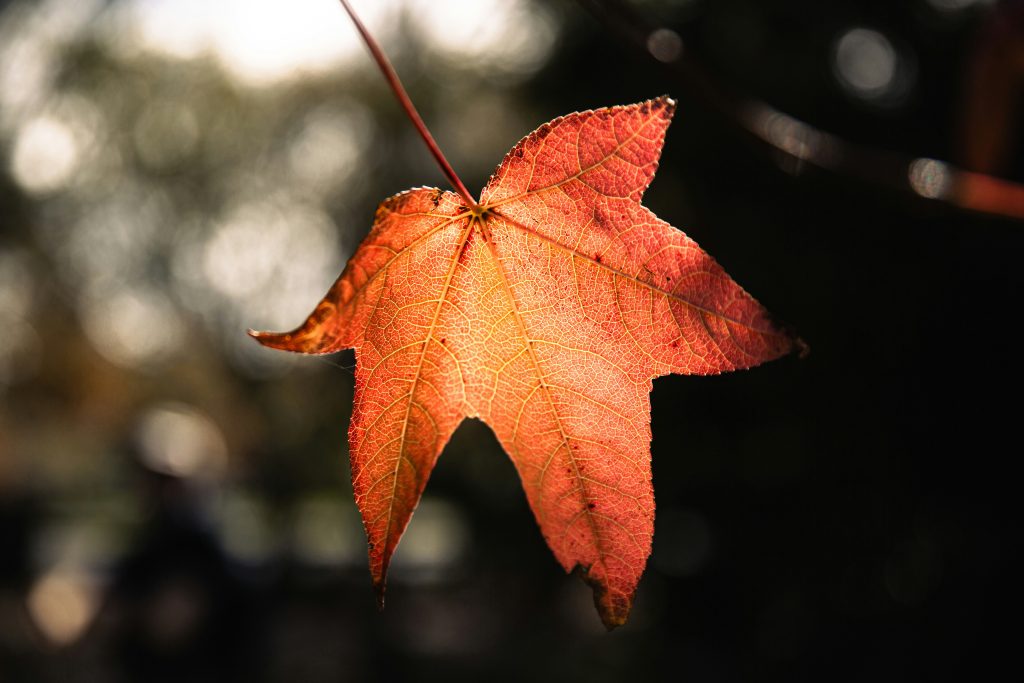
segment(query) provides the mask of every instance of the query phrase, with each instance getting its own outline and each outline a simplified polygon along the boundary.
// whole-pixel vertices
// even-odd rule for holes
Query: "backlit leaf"
[[[332,288],[301,327],[290,333],[253,333],[266,346],[306,353],[329,353],[353,347],[357,357],[355,403],[349,433],[353,486],[369,540],[371,575],[381,595],[388,564],[444,446],[463,418],[478,417],[492,428],[517,469],[544,538],[565,570],[579,569],[592,588],[603,622],[610,627],[624,623],[651,548],[655,512],[650,463],[650,394],[653,378],[670,373],[711,374],[753,366],[793,351],[799,342],[772,322],[766,311],[693,241],[640,204],[654,175],[675,102],[665,97],[643,103],[572,114],[545,124],[518,143],[499,165],[473,208],[455,193],[421,187],[395,196],[380,204],[372,230]]]

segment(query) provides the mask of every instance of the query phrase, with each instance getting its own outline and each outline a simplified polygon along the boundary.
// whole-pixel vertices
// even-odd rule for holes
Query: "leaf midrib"
[[[594,514],[588,505],[591,500],[587,493],[586,479],[582,475],[569,442],[570,437],[565,430],[551,394],[551,389],[545,380],[535,351],[506,274],[503,262],[499,257],[492,239],[484,239],[499,276],[508,301],[517,323],[524,346],[526,347],[539,383],[538,387],[542,390],[547,400],[551,413],[554,417],[562,442],[579,488],[582,512],[586,517],[593,539],[599,562],[607,573],[606,557],[608,553],[600,536]],[[541,521],[547,516],[543,503],[543,482],[540,481],[538,493],[541,499],[539,502]],[[513,442],[510,446],[518,453],[517,445]]]
[[[492,202],[480,205],[480,209],[492,212],[495,208],[523,198],[532,194],[544,192],[557,188],[579,178],[605,164],[614,157],[627,145],[637,138],[657,117],[652,117],[643,121],[637,129],[624,140],[616,144],[613,149],[599,160],[585,168],[581,167],[579,171],[557,182],[541,187],[527,190],[521,193]],[[547,141],[546,137],[541,139],[540,147],[534,155],[529,183],[532,182],[536,167],[536,160]],[[647,186],[640,188],[641,197]],[[536,134],[535,130],[527,139]],[[515,148],[506,155],[511,155]],[[576,150],[580,149],[577,143]],[[523,144],[524,140],[518,146]]]
[[[415,402],[414,398],[422,373],[426,353],[440,318],[440,314],[447,297],[459,260],[458,256],[464,248],[474,228],[474,222],[469,220],[460,237],[457,248],[451,260],[444,284],[440,293],[434,315],[423,341],[412,384],[408,393],[408,403],[402,425],[398,455],[392,475],[393,485],[388,505],[388,517],[385,527],[384,541],[386,554],[389,545],[399,476],[398,470],[405,455],[406,439],[412,408]],[[401,253],[406,253],[408,249],[403,249]],[[449,221],[446,226],[455,222]],[[430,232],[435,233],[442,228]]]
[[[715,310],[704,307],[672,292],[667,291],[656,285],[624,272],[562,243],[539,232],[501,212],[492,211],[493,215],[503,220],[512,226],[557,248],[573,257],[586,261],[619,277],[629,280],[665,297],[677,301],[694,310],[717,318],[760,334],[783,336],[771,330],[762,330]]]

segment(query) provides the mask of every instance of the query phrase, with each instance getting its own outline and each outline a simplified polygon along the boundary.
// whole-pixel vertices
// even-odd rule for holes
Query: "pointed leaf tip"
[[[281,350],[292,350],[288,343],[291,336],[289,333],[278,333],[248,329],[247,334],[259,343],[264,346]]]
[[[670,115],[676,110],[677,106],[677,101],[670,96],[666,94],[659,97],[654,100],[662,106],[668,111]]]
[[[634,597],[633,593],[626,594],[609,590],[607,579],[602,579],[591,574],[591,571],[578,564],[572,573],[578,576],[591,588],[595,607],[604,627],[609,631],[624,625],[628,620],[632,607]]]

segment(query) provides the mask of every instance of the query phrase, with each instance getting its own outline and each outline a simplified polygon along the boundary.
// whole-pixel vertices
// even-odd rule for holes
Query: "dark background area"
[[[735,279],[809,342],[811,354],[716,378],[668,377],[654,382],[652,451],[657,511],[654,549],[628,625],[604,633],[585,584],[561,572],[536,528],[514,471],[487,427],[464,423],[441,458],[394,563],[386,612],[376,611],[350,486],[345,435],[352,399],[352,356],[283,359],[245,339],[244,328],[288,328],[309,312],[367,230],[377,201],[407,187],[444,182],[362,51],[333,70],[248,82],[212,50],[181,58],[134,43],[116,3],[99,3],[81,19],[61,19],[60,3],[0,3],[0,361],[0,682],[144,680],[231,681],[459,680],[922,681],[977,679],[1014,660],[1020,604],[1016,478],[1020,336],[1015,325],[1023,285],[1024,221],[967,211],[893,183],[916,158],[933,158],[1024,182],[1019,108],[1002,139],[1003,156],[978,169],[970,109],[1012,106],[971,87],[970,66],[993,29],[1020,31],[1021,4],[959,1],[640,0],[626,4],[638,17],[679,37],[684,64],[701,70],[718,91],[758,100],[855,145],[887,150],[866,178],[798,162],[748,135],[673,67],[655,59],[598,11],[612,3],[507,2],[500,21],[539,21],[477,53],[460,53],[421,30],[423,3],[395,13],[381,39],[443,148],[470,188],[479,188],[507,149],[540,123],[570,111],[672,95],[680,104],[647,205],[711,252]],[[856,29],[861,48],[844,67],[842,40]],[[999,51],[1020,92],[1022,64]]]

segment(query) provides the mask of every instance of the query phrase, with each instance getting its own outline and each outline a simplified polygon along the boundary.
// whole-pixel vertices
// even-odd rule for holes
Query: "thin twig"
[[[477,203],[449,163],[442,152],[417,111],[389,60],[379,45],[355,13],[347,0],[340,0],[341,4],[354,24],[396,97],[422,138],[444,174],[457,192],[474,212],[478,208]]]
[[[717,83],[693,60],[682,53],[665,62],[654,57],[646,43],[657,27],[640,12],[621,0],[577,0],[607,27],[649,59],[668,69],[687,92],[729,120],[740,129],[787,158],[789,168],[799,171],[805,163],[848,177],[897,190],[966,210],[1020,220],[1024,219],[1024,185],[982,173],[971,172],[944,161],[909,157],[890,151],[857,144],[820,129],[775,109],[761,100],[738,96]]]

